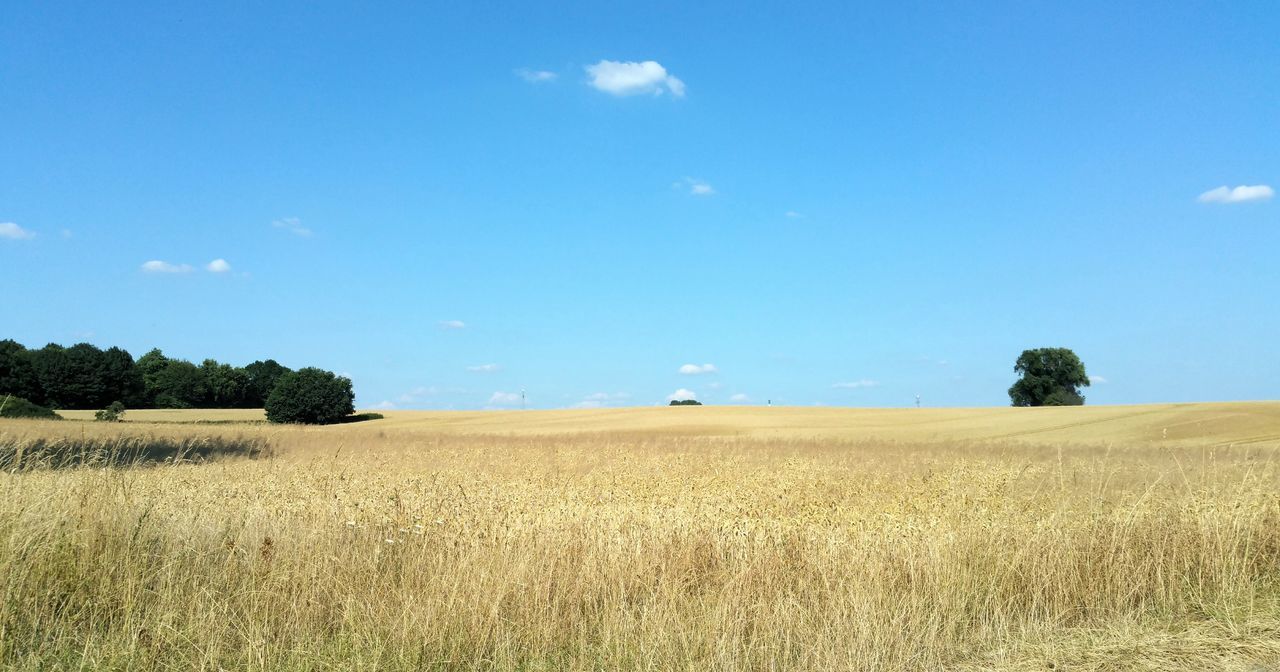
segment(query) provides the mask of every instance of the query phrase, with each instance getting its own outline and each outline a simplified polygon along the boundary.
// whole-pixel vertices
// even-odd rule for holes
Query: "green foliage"
[[[243,368],[249,379],[249,388],[247,400],[247,407],[255,408],[263,407],[266,401],[279,378],[292,370],[271,359],[263,361],[256,361]]]
[[[703,404],[697,400],[691,399],[686,399],[684,400],[672,400],[669,405],[672,406],[699,406]]]
[[[0,340],[0,395],[9,394],[26,399],[43,400],[43,392],[40,386],[39,379],[33,366],[30,352],[22,345],[10,339]]]
[[[1066,348],[1042,348],[1024,351],[1016,361],[1014,371],[1021,376],[1008,391],[1013,407],[1083,405],[1085,400],[1079,388],[1090,386],[1090,382],[1083,363],[1074,352]]]
[[[38,405],[20,397],[4,395],[0,397],[0,418],[22,418],[39,419],[62,420],[61,416],[52,410],[43,406]]]
[[[116,422],[123,421],[123,417],[126,411],[126,407],[123,403],[116,401],[106,408],[95,413],[95,421]]]
[[[350,380],[320,369],[310,367],[282,375],[276,383],[266,402],[265,409],[269,421],[279,423],[326,424],[337,422],[354,413],[354,396]]]
[[[245,408],[250,392],[250,378],[244,369],[233,367],[227,364],[222,364],[212,359],[205,359],[200,368],[204,378],[205,394],[204,404],[213,408]]]
[[[206,395],[205,377],[201,369],[193,364],[184,360],[169,360],[156,376],[154,387],[150,390],[154,405],[160,408],[193,408],[203,406]]]

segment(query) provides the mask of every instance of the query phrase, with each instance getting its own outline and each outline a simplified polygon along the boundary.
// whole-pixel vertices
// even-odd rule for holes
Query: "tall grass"
[[[1272,664],[1280,658],[1280,473],[1273,449],[1038,448],[1011,444],[915,444],[649,436],[471,437],[289,429],[268,433],[275,456],[134,468],[33,470],[0,476],[0,664],[14,669],[648,669],[652,670],[831,669],[1199,669]],[[56,431],[32,424],[31,435]]]

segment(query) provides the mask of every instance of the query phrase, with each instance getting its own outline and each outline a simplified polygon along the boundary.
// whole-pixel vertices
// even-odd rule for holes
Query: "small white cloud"
[[[545,83],[553,81],[558,78],[558,74],[554,72],[542,70],[535,70],[527,68],[519,68],[514,71],[516,75],[525,81],[531,83]]]
[[[25,240],[34,238],[36,234],[23,228],[14,222],[0,222],[0,238],[4,238],[16,240]]]
[[[307,237],[312,235],[312,230],[302,225],[299,218],[295,217],[285,217],[271,222],[274,227],[283,229],[301,237]]]
[[[1203,203],[1235,203],[1259,200],[1266,200],[1274,197],[1274,190],[1268,185],[1242,185],[1231,188],[1226,185],[1201,193],[1197,200]]]
[[[399,402],[407,404],[418,402],[428,397],[433,397],[440,394],[441,390],[434,386],[419,386],[403,394],[399,398]]]
[[[61,229],[60,234],[61,238],[65,240],[73,238],[73,232],[68,229]]]
[[[1097,375],[1090,375],[1089,378],[1091,384],[1105,384],[1109,382],[1107,378]]]
[[[212,261],[207,264],[206,269],[211,272],[218,273],[225,273],[231,271],[231,265],[224,259],[219,258]]]
[[[686,364],[679,367],[678,372],[684,375],[698,375],[718,373],[718,370],[714,364],[707,363],[702,365],[694,364]]]
[[[501,366],[497,364],[484,364],[482,365],[470,366],[466,367],[467,371],[477,373],[492,373],[501,370]]]
[[[464,329],[466,326],[465,322],[458,320],[444,320],[439,322],[439,326],[444,329],[456,330],[457,329]]]
[[[148,273],[189,273],[195,269],[187,264],[173,264],[159,260],[153,260],[142,263],[141,270]]]
[[[488,404],[492,406],[509,406],[517,404],[521,402],[521,394],[511,392],[495,391],[488,400]]]
[[[703,180],[686,177],[672,185],[674,189],[681,190],[687,190],[688,195],[697,196],[714,196],[717,192],[710,184]]]
[[[668,402],[673,401],[696,400],[696,393],[690,390],[683,388],[678,389],[666,398]]]
[[[804,218],[804,215],[798,212],[794,211],[787,211],[784,216],[788,218],[795,219]]]
[[[655,61],[625,62],[602,60],[594,65],[586,66],[586,70],[590,77],[589,85],[598,90],[617,96],[627,96],[641,94],[662,95],[666,90],[676,97],[684,97],[685,87],[683,82],[671,74],[661,65]]]
[[[741,393],[731,395],[730,400],[732,402],[742,403],[750,401],[750,399],[748,395]]]
[[[371,407],[378,410],[392,410],[396,408],[396,404],[388,400],[384,400]]]
[[[836,389],[855,389],[875,387],[881,384],[877,381],[866,379],[862,379],[856,381],[835,383],[831,386]]]

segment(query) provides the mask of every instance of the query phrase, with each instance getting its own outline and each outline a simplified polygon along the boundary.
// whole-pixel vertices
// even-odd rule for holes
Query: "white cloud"
[[[63,228],[60,232],[60,236],[64,239],[70,239],[73,237],[73,233],[71,230]]]
[[[1231,188],[1224,185],[1201,194],[1197,199],[1203,203],[1235,203],[1259,200],[1266,200],[1274,197],[1274,190],[1268,185],[1242,185]]]
[[[630,398],[630,394],[623,392],[608,393],[606,392],[598,392],[586,396],[580,401],[571,405],[570,407],[581,409],[599,408],[614,405],[615,403],[624,401]]]
[[[687,190],[689,195],[698,196],[714,196],[717,192],[710,184],[703,180],[687,177],[673,184],[673,188],[680,190]]]
[[[285,229],[298,236],[305,237],[312,235],[312,230],[302,225],[299,218],[295,217],[285,217],[272,222],[272,225],[277,228]]]
[[[854,389],[875,387],[881,384],[877,381],[866,379],[860,379],[860,380],[848,382],[841,382],[833,384],[832,387],[836,389]]]
[[[519,68],[514,71],[516,75],[525,81],[531,83],[544,83],[553,81],[558,78],[558,74],[554,72],[542,70],[534,70],[526,68]]]
[[[684,375],[697,375],[718,373],[718,370],[714,364],[707,363],[702,365],[692,364],[686,364],[679,367],[678,372]]]
[[[458,320],[444,320],[439,322],[440,327],[444,329],[464,329],[466,326],[465,322]]]
[[[488,400],[488,404],[492,406],[509,406],[521,403],[521,393],[516,393],[499,391],[495,391]]]
[[[396,404],[388,400],[384,400],[372,406],[373,409],[380,410],[393,410],[396,408]]]
[[[1091,384],[1105,384],[1109,382],[1107,378],[1097,375],[1090,375],[1089,378]]]
[[[418,402],[427,397],[433,397],[440,394],[441,390],[434,386],[419,386],[399,396],[399,402],[408,404]]]
[[[501,366],[497,364],[484,364],[482,365],[470,366],[466,367],[467,371],[477,373],[492,373],[501,370]]]
[[[666,90],[676,97],[683,97],[685,92],[685,84],[674,76],[669,74],[663,66],[654,61],[632,62],[623,62],[602,60],[594,65],[586,66],[586,70],[590,77],[589,85],[601,91],[617,96],[627,96],[641,94],[662,95]]]
[[[14,222],[0,222],[0,238],[6,238],[16,240],[22,240],[34,238],[36,234],[23,228]]]
[[[212,261],[207,264],[206,269],[211,272],[218,273],[225,273],[231,270],[230,264],[224,259],[219,258]]]
[[[148,273],[187,273],[193,271],[193,267],[187,264],[173,264],[159,260],[153,260],[142,263],[141,270]]]
[[[785,217],[795,219],[804,218],[804,214],[794,211],[788,211],[785,213]]]
[[[748,395],[741,393],[731,395],[730,400],[732,402],[736,402],[741,403],[751,401]]]
[[[668,402],[673,401],[696,400],[696,393],[690,390],[683,388],[678,389],[666,398]]]

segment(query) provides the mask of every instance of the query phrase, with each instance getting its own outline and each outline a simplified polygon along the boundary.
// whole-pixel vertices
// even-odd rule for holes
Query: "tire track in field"
[[[992,439],[1003,439],[1016,438],[1081,427],[1125,420],[1143,416],[1167,412],[1172,407],[1167,407],[1129,413],[1105,418],[1086,420],[1076,422],[1050,426],[998,435],[988,437]]]

